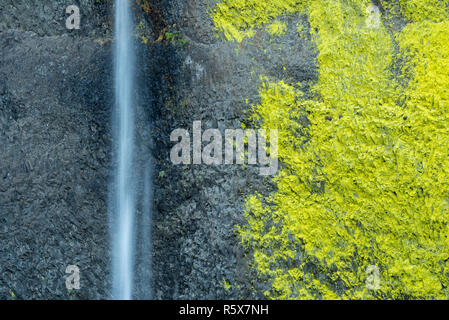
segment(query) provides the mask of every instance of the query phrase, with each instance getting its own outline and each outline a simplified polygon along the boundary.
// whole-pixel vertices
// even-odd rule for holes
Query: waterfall
[[[115,80],[115,122],[113,135],[115,143],[115,160],[116,166],[114,174],[113,194],[114,194],[111,231],[112,251],[112,263],[113,299],[128,300],[132,298],[133,287],[134,253],[134,229],[136,188],[133,182],[134,126],[134,101],[133,97],[134,69],[135,56],[133,34],[133,22],[131,13],[130,0],[116,0],[115,6],[115,46],[114,50],[115,58],[114,76]]]

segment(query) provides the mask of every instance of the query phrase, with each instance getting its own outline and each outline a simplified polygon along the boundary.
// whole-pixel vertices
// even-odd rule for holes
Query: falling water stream
[[[116,0],[115,13],[115,68],[114,72],[115,82],[115,116],[116,122],[114,130],[116,157],[116,167],[114,175],[114,205],[112,233],[112,261],[113,298],[123,300],[132,299],[133,281],[134,236],[133,236],[135,213],[135,187],[133,181],[134,124],[133,75],[135,56],[133,41],[133,22],[129,0]]]

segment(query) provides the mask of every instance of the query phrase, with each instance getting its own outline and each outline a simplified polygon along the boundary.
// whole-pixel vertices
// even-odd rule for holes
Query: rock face
[[[107,296],[109,278],[108,273],[109,263],[107,217],[107,192],[108,168],[110,161],[110,143],[111,51],[108,42],[99,37],[102,32],[99,19],[92,17],[101,15],[107,8],[92,1],[84,1],[92,19],[89,26],[92,31],[89,35],[65,30],[65,9],[68,1],[3,1],[0,7],[0,52],[0,122],[1,150],[0,173],[1,178],[0,203],[0,298],[39,299],[71,298],[75,297],[96,299]],[[81,270],[82,288],[79,292],[68,292],[65,285],[65,270],[68,265],[78,265]]]
[[[65,30],[65,9],[71,1],[3,1],[0,5],[0,179],[0,298],[44,299],[107,299],[110,293],[108,215],[108,184],[111,179],[112,157],[111,115],[113,102],[112,53],[112,1],[76,1],[81,10],[81,30]],[[250,253],[243,250],[235,233],[235,226],[243,223],[244,198],[255,190],[264,193],[271,191],[270,179],[259,176],[257,166],[219,165],[173,165],[170,161],[170,133],[177,128],[192,130],[192,122],[202,120],[203,130],[216,127],[220,130],[241,128],[241,123],[248,123],[250,105],[258,102],[259,77],[251,76],[261,74],[294,82],[316,79],[314,60],[315,50],[308,39],[298,39],[295,24],[306,17],[285,17],[289,29],[281,41],[260,31],[254,39],[241,44],[229,43],[216,36],[210,12],[216,2],[205,0],[138,1],[134,8],[136,20],[136,45],[138,49],[137,136],[139,155],[137,160],[139,185],[144,186],[144,168],[152,163],[152,228],[153,250],[138,245],[136,278],[144,279],[149,270],[145,264],[152,260],[152,297],[158,299],[216,299],[261,298],[268,285],[249,268]],[[66,266],[78,265],[81,272],[81,289],[70,292],[65,288]],[[149,298],[147,286],[141,283],[136,288],[136,298]],[[142,222],[142,204],[139,208],[138,223]],[[139,230],[139,238],[146,233]]]
[[[270,77],[287,79],[292,82],[312,80],[316,77],[314,60],[315,51],[310,41],[298,38],[296,23],[305,17],[286,18],[288,25],[287,35],[280,40],[261,31],[253,40],[241,44],[230,43],[216,37],[215,28],[209,12],[216,2],[206,0],[172,1],[160,12],[171,33],[178,31],[188,43],[183,46],[175,41],[167,46],[164,54],[152,53],[158,59],[175,59],[167,61],[169,68],[155,73],[162,73],[161,79],[172,79],[164,93],[154,93],[157,101],[156,131],[158,168],[154,178],[156,213],[153,233],[155,246],[154,269],[154,294],[155,298],[246,299],[261,298],[268,284],[257,277],[248,265],[250,254],[242,249],[235,231],[235,226],[244,223],[243,214],[245,197],[256,190],[265,193],[271,189],[269,178],[261,177],[257,166],[220,165],[216,166],[199,165],[173,166],[168,160],[171,145],[168,138],[171,131],[176,128],[185,128],[192,132],[192,122],[201,120],[203,129],[218,128],[223,135],[225,129],[241,129],[241,123],[247,123],[251,104],[259,103],[258,90],[261,82],[257,75],[263,74]],[[224,285],[225,280],[232,284],[227,290]],[[285,74],[284,65],[292,74]]]

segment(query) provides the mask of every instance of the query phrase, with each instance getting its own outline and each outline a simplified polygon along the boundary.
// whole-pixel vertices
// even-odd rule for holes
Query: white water
[[[133,270],[134,266],[133,259],[134,236],[135,196],[135,188],[133,180],[134,124],[133,77],[134,65],[133,24],[130,5],[131,0],[116,0],[115,19],[115,34],[116,38],[115,49],[115,68],[114,72],[115,82],[115,117],[116,121],[114,132],[117,168],[114,174],[114,210],[112,232],[112,260],[113,299],[128,300],[132,298],[133,284]]]

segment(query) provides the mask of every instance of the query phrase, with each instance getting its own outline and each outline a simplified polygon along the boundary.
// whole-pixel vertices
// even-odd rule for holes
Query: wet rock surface
[[[48,1],[48,6],[32,1],[2,1],[0,33],[0,262],[0,298],[44,299],[95,299],[108,298],[110,292],[108,214],[108,184],[111,178],[112,158],[111,118],[113,97],[111,20],[112,1],[78,1],[82,16],[80,32],[65,30],[65,6],[72,4],[67,1]],[[296,22],[307,24],[306,17],[285,17],[288,27],[287,35],[280,40],[260,30],[256,37],[241,44],[227,42],[217,36],[209,13],[215,1],[152,0],[146,2],[149,6],[135,4],[136,41],[139,54],[136,78],[138,82],[136,138],[140,155],[137,159],[139,185],[144,186],[145,170],[151,159],[153,252],[138,245],[136,279],[146,279],[148,260],[152,265],[152,297],[156,299],[258,299],[269,284],[259,278],[249,266],[250,254],[241,247],[235,231],[236,225],[245,223],[243,216],[245,197],[255,191],[266,193],[272,189],[269,178],[261,177],[257,166],[219,165],[173,165],[170,161],[170,133],[178,127],[192,131],[192,122],[201,120],[203,129],[216,128],[220,130],[241,128],[241,123],[248,123],[250,105],[258,103],[259,74],[296,83],[316,79],[315,50],[308,39],[297,38]],[[70,264],[79,265],[81,273],[81,290],[69,292],[65,287],[65,268]],[[136,298],[148,298],[146,283],[140,281],[136,289]],[[33,4],[37,6],[32,16],[21,10]],[[137,221],[141,224],[144,210],[140,203]],[[143,191],[139,188],[139,202],[143,203]],[[146,235],[140,230],[139,237]]]
[[[188,129],[192,134],[192,122],[201,120],[203,129],[218,128],[223,135],[225,129],[239,129],[242,123],[247,123],[251,105],[259,102],[258,92],[261,74],[295,83],[299,81],[313,80],[317,77],[314,61],[316,51],[309,40],[297,38],[296,25],[300,20],[307,25],[306,17],[285,17],[288,27],[288,34],[282,40],[271,37],[263,30],[253,39],[240,44],[226,42],[221,37],[217,38],[210,12],[214,5],[213,1],[196,0],[192,1],[170,1],[168,7],[153,1],[153,6],[160,6],[163,19],[171,32],[179,32],[188,43],[159,44],[164,53],[153,52],[153,56],[160,61],[161,69],[156,69],[155,74],[159,79],[172,79],[168,83],[153,94],[156,100],[154,134],[157,144],[155,157],[158,161],[154,179],[155,189],[155,217],[153,235],[155,249],[153,263],[155,298],[210,299],[261,299],[269,283],[263,281],[249,267],[250,252],[243,251],[235,231],[236,226],[245,223],[243,216],[245,197],[256,191],[264,193],[271,191],[270,179],[260,176],[258,166],[221,165],[217,166],[197,165],[174,166],[168,161],[171,144],[168,138],[171,131],[177,128]],[[292,72],[285,75],[284,66]],[[230,283],[231,287],[225,288],[224,282]]]
[[[3,1],[0,7],[1,16],[0,41],[0,182],[0,297],[24,299],[98,299],[106,296],[109,288],[109,265],[107,215],[107,192],[108,170],[110,163],[111,48],[108,39],[98,37],[100,30],[91,36],[65,30],[65,9],[67,1]],[[81,271],[81,290],[69,292],[65,286],[66,270],[67,265],[77,265]],[[93,4],[90,8],[92,13],[98,8]]]
[[[76,40],[67,36],[55,38],[43,38],[29,32],[8,31],[0,34],[0,46],[2,53],[0,60],[0,128],[1,143],[0,238],[0,295],[8,298],[10,289],[17,298],[67,298],[71,295],[65,288],[65,268],[71,264],[77,264],[83,271],[85,286],[77,293],[80,298],[98,298],[104,295],[107,282],[108,255],[104,241],[107,236],[107,214],[105,204],[109,159],[109,104],[105,99],[110,88],[109,62],[110,50],[89,39]]]

